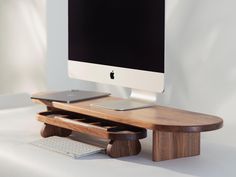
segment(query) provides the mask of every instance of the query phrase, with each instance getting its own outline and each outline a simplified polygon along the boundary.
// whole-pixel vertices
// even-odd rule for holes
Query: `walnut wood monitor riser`
[[[114,157],[118,157],[134,155],[138,154],[141,150],[141,145],[139,139],[145,138],[147,136],[146,129],[126,125],[100,119],[93,117],[83,115],[61,110],[51,109],[47,111],[39,113],[37,117],[39,121],[44,122],[44,125],[41,131],[41,136],[44,137],[57,136],[66,137],[70,135],[74,131],[92,136],[99,138],[110,140],[110,141],[106,146],[106,152],[109,156]]]
[[[94,107],[91,106],[92,103],[108,100],[114,100],[119,98],[109,97],[69,104],[57,102],[51,102],[39,100],[33,100],[34,102],[39,103],[45,105],[52,110],[63,110],[82,115],[90,116],[103,120],[115,122],[122,125],[138,127],[145,129],[149,129],[153,131],[153,161],[159,161],[192,156],[200,154],[200,132],[216,130],[223,126],[223,120],[219,117],[203,114],[181,110],[167,107],[160,106],[156,106],[148,108],[128,111],[117,111]],[[137,143],[134,145],[129,145],[128,148],[135,147],[138,149],[139,145]],[[137,136],[137,139],[144,138]],[[120,145],[123,143],[115,143]]]

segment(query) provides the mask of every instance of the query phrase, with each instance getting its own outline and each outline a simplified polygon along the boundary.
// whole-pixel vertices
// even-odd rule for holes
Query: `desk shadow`
[[[113,159],[106,155],[101,153],[81,158],[78,160],[103,160],[105,159],[109,161],[111,160],[115,160],[144,165],[148,166],[157,167],[173,171],[179,173],[196,176],[207,177],[221,177],[223,176],[232,177],[236,176],[235,164],[236,160],[236,148],[233,146],[216,143],[205,141],[202,143],[201,150],[201,155],[192,157],[178,159],[159,162],[152,162],[152,151],[151,136],[148,136],[145,140],[141,140],[142,146],[143,148],[140,154],[136,156],[123,157],[115,159]],[[87,136],[84,136],[84,139],[87,139]],[[150,132],[147,133],[150,134]]]
[[[134,158],[132,157],[120,158],[116,160],[119,160],[129,162],[146,165],[150,166],[154,166],[181,173],[189,175],[205,177],[221,177],[225,176],[230,177],[235,177],[236,175],[235,165],[236,159],[236,148],[228,146],[212,143],[206,143],[202,148],[201,156],[197,156],[172,160],[159,162],[155,162],[151,161],[151,150],[145,150],[139,155]]]

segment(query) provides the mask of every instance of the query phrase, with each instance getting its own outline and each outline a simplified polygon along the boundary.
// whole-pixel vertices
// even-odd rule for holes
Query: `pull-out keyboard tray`
[[[50,111],[42,112],[37,115],[38,120],[45,123],[45,125],[42,130],[40,134],[44,137],[57,136],[65,137],[70,135],[73,131],[78,132],[89,135],[99,138],[106,139],[110,140],[110,141],[106,148],[106,152],[109,156],[114,157],[120,157],[125,156],[134,155],[138,154],[141,150],[141,146],[139,140],[146,137],[147,135],[146,129],[128,125],[114,122],[84,115],[62,110],[54,110]]]

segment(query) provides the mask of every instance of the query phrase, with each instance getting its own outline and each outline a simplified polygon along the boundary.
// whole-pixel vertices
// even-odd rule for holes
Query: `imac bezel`
[[[68,74],[70,78],[72,78],[89,81],[106,84],[109,84],[118,86],[127,87],[133,89],[144,91],[156,93],[162,93],[164,90],[164,73],[147,71],[134,69],[125,68],[105,65],[82,62],[81,62],[70,60],[68,60]],[[111,73],[114,73],[114,79],[111,78]]]

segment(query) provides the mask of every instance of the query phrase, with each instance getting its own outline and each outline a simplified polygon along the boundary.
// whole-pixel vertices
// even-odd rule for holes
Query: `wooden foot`
[[[47,137],[54,136],[66,137],[70,135],[72,132],[73,131],[63,128],[57,127],[52,125],[46,124],[45,123],[41,130],[41,136],[45,138]]]
[[[107,149],[107,154],[111,157],[115,158],[127,156],[136,155],[140,153],[141,149],[141,145],[139,141],[140,140],[132,141],[127,141],[113,140],[108,144]]]
[[[169,132],[153,131],[153,161],[160,161],[173,159],[198,155],[200,154],[200,133],[194,133],[174,132]]]

